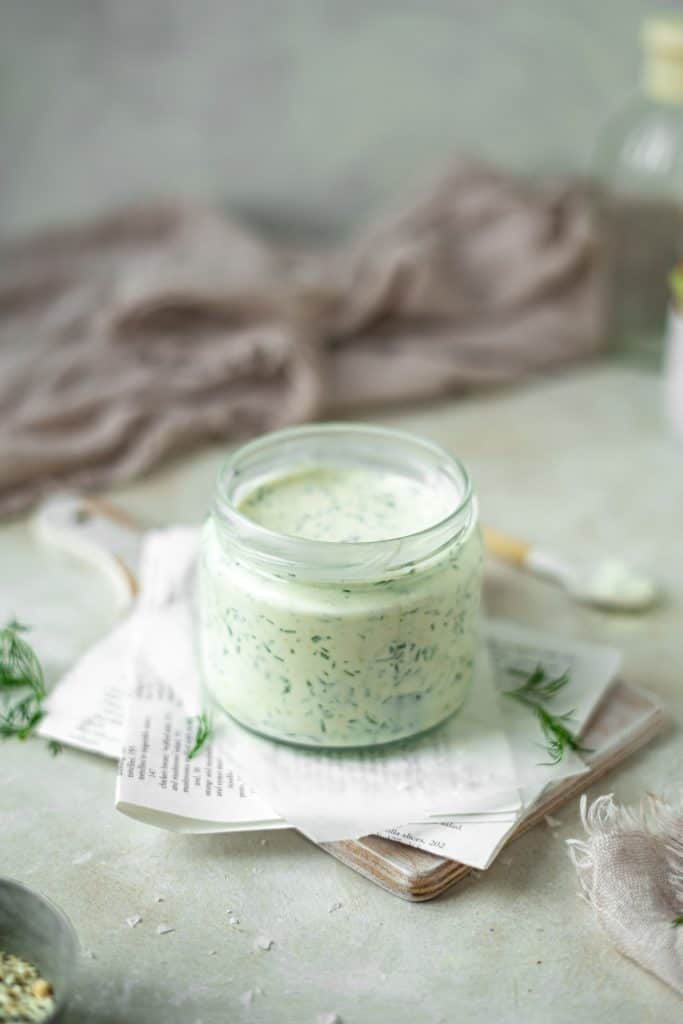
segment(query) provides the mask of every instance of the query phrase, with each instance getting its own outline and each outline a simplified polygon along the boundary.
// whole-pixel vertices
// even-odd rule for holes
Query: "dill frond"
[[[561,761],[568,749],[579,753],[589,753],[590,749],[583,746],[569,725],[575,712],[571,711],[561,714],[554,714],[543,705],[553,700],[570,682],[568,670],[554,678],[550,677],[542,666],[538,665],[531,673],[515,669],[508,670],[510,675],[524,678],[525,682],[515,689],[503,691],[503,695],[520,703],[533,711],[540,725],[544,740],[546,751],[550,760],[544,764],[554,765]]]
[[[0,738],[16,738],[22,741],[29,736],[44,716],[43,703],[46,693],[43,671],[39,659],[22,634],[28,632],[28,627],[12,619],[0,632]],[[57,753],[62,746],[50,743],[51,753]],[[17,699],[12,699],[16,690],[27,691]]]
[[[206,713],[201,713],[197,718],[197,726],[194,744],[188,754],[188,759],[194,758],[204,745],[210,734],[210,722]]]

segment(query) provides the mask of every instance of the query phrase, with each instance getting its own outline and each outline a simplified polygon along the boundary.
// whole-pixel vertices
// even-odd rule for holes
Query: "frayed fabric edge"
[[[610,793],[597,798],[589,805],[586,795],[582,795],[580,801],[580,816],[587,840],[571,839],[566,840],[569,856],[576,871],[581,890],[579,895],[593,907],[593,880],[594,862],[591,841],[595,836],[616,833],[639,832],[660,840],[664,843],[669,871],[669,882],[678,905],[678,912],[683,916],[683,805],[674,806],[651,793],[647,793],[636,808],[615,804],[614,794]]]

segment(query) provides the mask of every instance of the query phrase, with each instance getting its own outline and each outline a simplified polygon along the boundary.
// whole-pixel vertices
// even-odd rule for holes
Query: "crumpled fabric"
[[[569,853],[577,872],[583,896],[592,908],[598,923],[621,953],[658,977],[683,996],[683,808],[677,808],[652,796],[646,797],[638,809],[616,805],[611,794],[596,799],[589,807],[585,795],[581,801],[581,816],[586,835],[584,840],[568,839]]]
[[[307,250],[269,244],[204,205],[160,203],[121,210],[83,224],[0,245],[0,516],[20,512],[55,484],[92,490],[134,478],[169,456],[210,441],[234,441],[285,425],[384,403],[428,398],[508,382],[594,353],[602,346],[604,315],[603,264],[599,232],[580,187],[528,185],[470,160],[458,160],[440,181],[348,242],[332,247]]]

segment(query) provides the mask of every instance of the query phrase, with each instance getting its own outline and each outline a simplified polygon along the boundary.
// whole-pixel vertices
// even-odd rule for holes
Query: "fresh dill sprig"
[[[569,726],[575,711],[570,711],[560,715],[551,713],[544,705],[553,700],[569,683],[569,675],[567,671],[554,678],[550,677],[542,666],[538,665],[531,673],[516,669],[509,670],[510,675],[524,678],[525,682],[515,689],[504,691],[503,695],[531,709],[539,722],[550,761],[543,763],[552,765],[559,763],[568,749],[580,753],[590,753],[589,748],[584,747]]]
[[[516,691],[507,691],[508,694],[517,694],[534,702],[551,700],[555,695],[569,683],[569,676],[568,671],[553,679],[548,676],[542,666],[538,665],[531,673],[518,669],[509,669],[508,674],[517,677],[522,678],[526,681]]]
[[[30,735],[45,714],[43,704],[46,694],[43,671],[39,660],[32,648],[22,636],[30,628],[12,619],[0,632],[0,698],[2,702],[0,713],[0,738],[16,738],[22,741]],[[48,747],[53,756],[61,751],[61,744],[49,740]],[[27,691],[13,702],[10,697],[17,690]]]
[[[193,759],[206,742],[210,734],[210,723],[207,714],[204,712],[197,716],[197,726],[194,744],[188,754],[188,759]]]
[[[44,713],[42,706],[46,693],[42,668],[34,651],[22,636],[28,628],[15,620],[11,620],[4,629],[0,630],[0,689],[5,691],[19,689],[28,690],[28,693],[12,703],[6,702],[3,710],[0,714],[0,737],[6,738],[15,737],[24,741],[42,718]]]
[[[582,745],[567,723],[572,721],[574,714],[574,710],[561,715],[554,715],[538,705],[534,710],[543,732],[547,752],[550,758],[550,762],[543,762],[551,765],[559,763],[568,749],[578,753],[590,753],[591,749]]]
[[[683,914],[682,914],[673,919],[672,923],[672,927],[676,928],[677,927],[683,927]]]
[[[22,687],[29,686],[43,697],[45,692],[42,669],[39,660],[28,643],[20,635],[29,631],[29,627],[13,619],[0,632],[0,687]]]

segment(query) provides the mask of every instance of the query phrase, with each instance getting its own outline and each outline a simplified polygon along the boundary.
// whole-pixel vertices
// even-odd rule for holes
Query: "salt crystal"
[[[262,846],[266,846],[267,844],[267,839],[264,838],[260,840],[260,845]]]
[[[232,916],[231,916],[228,923],[232,926],[238,926],[240,923],[240,919],[236,917]]]
[[[273,939],[265,935],[261,935],[256,938],[254,944],[254,948],[265,951],[269,951],[272,947],[274,943]]]
[[[217,950],[213,949],[214,950],[210,950],[208,953],[209,956],[214,956],[217,954]]]
[[[90,950],[83,950],[83,957],[87,959],[95,960],[96,956],[94,952]]]
[[[330,914],[335,912],[343,907],[343,903],[340,901],[335,901],[329,906],[328,911]]]
[[[167,924],[159,924],[156,929],[156,933],[159,935],[164,935],[173,932],[175,928]]]
[[[164,896],[159,894],[154,897],[155,902],[159,903],[164,902]]]
[[[253,990],[246,990],[240,997],[240,1001],[242,1005],[246,1008],[251,1007],[254,999],[255,993]]]
[[[329,1012],[327,1013],[318,1014],[316,1018],[316,1024],[342,1024],[341,1017],[335,1012]]]
[[[143,919],[141,916],[136,914],[126,918],[126,924],[132,929],[141,923]]]
[[[92,859],[93,855],[92,851],[88,851],[83,853],[82,853],[73,858],[72,863],[73,865],[78,866],[82,865],[88,862]]]
[[[558,828],[562,826],[563,822],[561,820],[554,817],[550,815],[545,815],[544,819],[547,825],[552,829]]]

